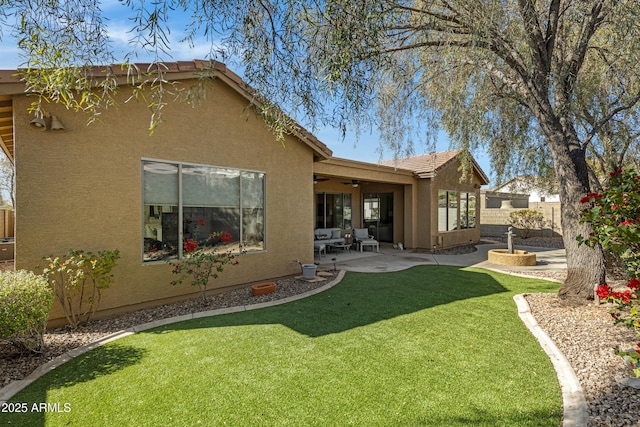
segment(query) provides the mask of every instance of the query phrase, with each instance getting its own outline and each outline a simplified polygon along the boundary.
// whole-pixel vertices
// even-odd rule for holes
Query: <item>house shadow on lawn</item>
[[[120,370],[138,363],[145,357],[146,350],[111,342],[109,345],[97,347],[87,354],[82,355],[64,364],[49,372],[34,383],[14,396],[11,400],[26,405],[23,411],[2,414],[0,425],[25,426],[32,427],[45,425],[45,415],[53,413],[57,419],[73,413],[71,412],[82,410],[67,402],[52,402],[48,395],[48,391],[61,388],[69,387],[115,373]]]
[[[47,376],[48,389],[55,388],[69,387],[79,383],[90,381],[116,372],[127,367],[135,365],[142,360],[146,353],[145,349],[138,348],[119,344],[116,342],[105,346],[101,346],[96,348],[91,351],[91,357],[80,357],[72,364],[66,363],[57,368]]]
[[[176,330],[247,325],[248,324],[282,324],[302,334],[312,337],[318,337],[342,332],[444,304],[499,293],[509,292],[488,273],[463,269],[458,267],[436,266],[417,266],[410,269],[397,272],[383,273],[359,273],[349,272],[338,285],[319,294],[293,302],[262,309],[245,311],[221,316],[208,317],[167,325],[145,333],[159,333]]]

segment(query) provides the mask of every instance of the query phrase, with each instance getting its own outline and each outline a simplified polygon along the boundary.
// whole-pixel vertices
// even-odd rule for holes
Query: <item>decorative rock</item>
[[[616,382],[621,385],[631,387],[640,390],[640,378],[616,378]]]

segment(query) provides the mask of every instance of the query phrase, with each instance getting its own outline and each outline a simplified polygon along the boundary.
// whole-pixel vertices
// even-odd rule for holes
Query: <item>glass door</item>
[[[363,217],[364,227],[368,229],[370,235],[373,235],[376,240],[383,242],[393,242],[393,193],[364,193],[363,198]]]

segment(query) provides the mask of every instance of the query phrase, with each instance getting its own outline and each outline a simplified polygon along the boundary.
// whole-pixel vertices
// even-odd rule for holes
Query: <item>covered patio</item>
[[[462,150],[449,150],[376,164],[332,157],[314,163],[313,172],[315,248],[323,234],[332,234],[331,238],[345,238],[348,244],[354,229],[365,229],[374,241],[414,249],[438,250],[480,242],[479,215],[479,188],[488,183],[488,179],[469,153]],[[470,173],[463,180],[461,170],[462,162],[469,160],[471,165]],[[333,230],[341,230],[341,236],[333,235]]]

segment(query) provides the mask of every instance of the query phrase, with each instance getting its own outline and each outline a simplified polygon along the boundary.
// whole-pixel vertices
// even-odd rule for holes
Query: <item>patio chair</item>
[[[368,246],[375,247],[377,253],[379,250],[379,245],[378,241],[368,234],[368,229],[353,229],[353,236],[354,240],[359,248],[360,248],[360,252],[363,252],[363,247]]]
[[[323,251],[325,256],[326,256],[326,246],[324,243],[316,241],[315,243],[314,241],[314,252],[318,252],[320,258],[322,257]]]

